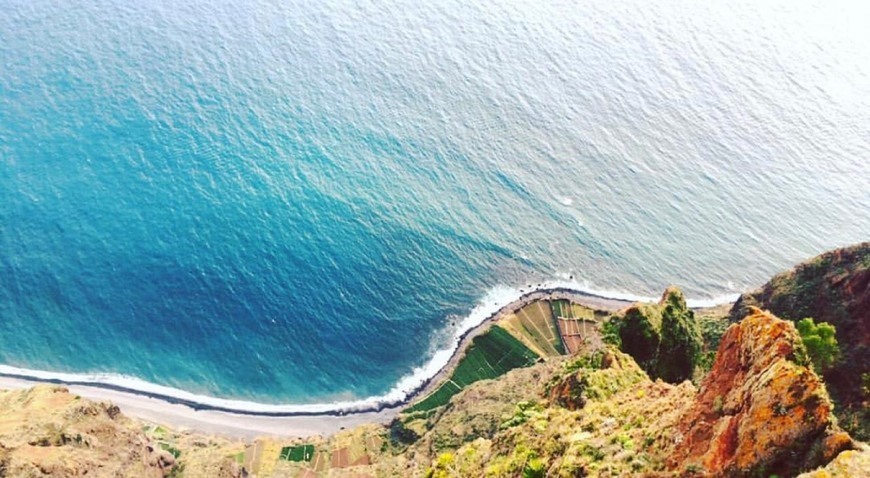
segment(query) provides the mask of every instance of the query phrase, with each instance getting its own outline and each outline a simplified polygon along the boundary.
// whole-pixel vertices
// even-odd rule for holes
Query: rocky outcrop
[[[621,315],[611,319],[610,324],[619,338],[621,350],[631,355],[644,370],[653,378],[659,378],[672,384],[691,378],[702,349],[702,340],[699,326],[692,311],[688,308],[683,293],[677,287],[669,287],[665,291],[659,303],[655,305],[639,304],[629,307]]]
[[[749,316],[729,328],[723,338],[711,371],[704,381],[692,407],[681,421],[680,430],[682,438],[669,461],[669,467],[679,471],[694,471],[717,476],[793,476],[798,472],[823,465],[852,444],[848,436],[836,430],[832,415],[832,406],[823,383],[807,365],[800,338],[793,324],[756,309],[751,309]]]
[[[648,382],[649,378],[631,357],[621,352],[609,349],[605,349],[575,359],[566,363],[565,368],[569,373],[554,377],[547,388],[546,394],[550,402],[570,410],[578,410],[584,407],[588,400],[601,400],[606,399],[623,390],[642,382]]]
[[[732,308],[731,321],[738,321],[747,315],[749,308],[755,306],[768,310],[782,318],[794,321],[810,316],[817,322],[826,322],[835,326],[841,353],[839,362],[823,374],[836,405],[835,409],[842,425],[859,439],[870,440],[870,399],[866,385],[870,378],[870,241],[860,244],[826,253],[776,276],[758,290],[742,295]]]
[[[855,450],[848,450],[841,453],[832,461],[823,468],[799,475],[799,478],[852,478],[870,475],[870,448],[866,445],[861,445]]]
[[[67,388],[43,385],[26,390],[0,392],[0,476],[82,476],[107,477],[130,476],[159,478],[168,475],[175,465],[175,457],[161,449],[144,435],[139,424],[125,418],[114,405],[89,401],[69,393]]]

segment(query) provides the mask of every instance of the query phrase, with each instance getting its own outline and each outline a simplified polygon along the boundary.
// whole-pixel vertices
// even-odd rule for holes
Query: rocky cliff
[[[807,316],[835,324],[846,357],[829,376],[843,380],[838,397],[855,410],[867,410],[851,379],[866,369],[869,246],[865,244],[825,255],[776,278],[759,291],[744,295],[731,311],[731,323],[718,311],[700,313],[697,321],[678,289],[669,288],[658,305],[633,307],[613,315],[603,328],[589,327],[583,339],[593,345],[572,356],[555,355],[532,366],[515,369],[496,378],[474,381],[437,407],[420,410],[409,408],[389,426],[369,425],[341,431],[333,436],[302,439],[264,437],[248,443],[187,432],[128,419],[113,404],[88,402],[61,387],[41,386],[29,390],[0,392],[0,477],[95,476],[239,478],[243,477],[510,476],[536,477],[583,476],[692,476],[825,477],[870,476],[870,449],[840,428],[825,381],[813,370],[794,324],[752,304],[788,312],[790,320]],[[619,339],[603,346],[602,333]],[[703,366],[698,365],[698,352],[705,356]],[[692,373],[696,385],[685,379]]]
[[[870,438],[870,360],[870,241],[857,245],[825,253],[776,276],[758,290],[742,295],[731,310],[731,321],[737,321],[745,317],[752,306],[768,310],[780,317],[794,321],[811,316],[817,322],[828,322],[836,327],[836,336],[841,352],[838,362],[823,374],[836,404],[835,411],[844,427],[863,441]]]
[[[0,392],[0,476],[19,477],[55,476],[60,477],[77,476],[111,477],[128,476],[161,478],[169,475],[177,465],[172,454],[161,449],[141,431],[140,424],[123,416],[115,405],[104,403],[94,403],[71,394],[63,387],[39,386],[28,390]]]
[[[668,460],[672,468],[685,469],[694,466],[704,473],[726,476],[792,476],[798,472],[826,464],[842,451],[854,447],[848,435],[838,430],[832,418],[832,407],[823,383],[810,369],[797,332],[792,324],[753,308],[747,317],[727,330],[719,348],[713,367],[678,427],[682,439]]]

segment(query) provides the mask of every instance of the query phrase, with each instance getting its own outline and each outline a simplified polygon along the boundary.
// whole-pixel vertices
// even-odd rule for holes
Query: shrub
[[[530,401],[521,401],[516,406],[513,415],[503,416],[503,420],[499,427],[502,430],[520,425],[526,423],[530,418],[539,417],[543,409],[543,408],[540,404]]]
[[[544,478],[546,469],[544,461],[537,457],[531,457],[526,464],[523,470],[523,478]]]
[[[702,348],[700,331],[693,312],[687,308],[685,301],[680,293],[678,300],[673,298],[676,294],[672,294],[662,312],[661,341],[657,356],[657,375],[666,381],[676,383],[691,377],[696,364],[699,360]]]
[[[838,343],[835,336],[836,331],[834,326],[825,322],[821,322],[816,324],[812,318],[804,318],[797,322],[796,327],[801,337],[808,356],[813,366],[814,370],[818,373],[826,371],[832,367],[838,358],[839,352]]]
[[[406,427],[402,421],[398,419],[394,419],[390,424],[390,438],[394,445],[401,447],[401,446],[405,446],[415,443],[420,437],[416,432]]]

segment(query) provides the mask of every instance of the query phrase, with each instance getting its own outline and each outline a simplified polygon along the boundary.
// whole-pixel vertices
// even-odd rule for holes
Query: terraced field
[[[543,357],[551,357],[565,354],[565,350],[549,304],[545,301],[537,301],[522,308],[514,314],[509,314],[498,323],[514,336],[539,355]]]
[[[568,300],[547,300],[543,299],[530,302],[514,312],[502,316],[487,332],[475,337],[450,377],[433,392],[404,411],[408,413],[428,412],[448,403],[451,397],[458,393],[466,386],[479,380],[496,378],[512,369],[530,365],[539,359],[574,353],[586,347],[600,345],[597,322],[594,310]]]
[[[305,477],[310,478],[326,476],[369,476],[355,472],[357,466],[366,466],[375,462],[383,454],[384,438],[383,429],[375,424],[341,432],[329,439],[316,438],[310,441],[263,438],[259,439],[242,454],[239,461],[258,476],[283,477]]]
[[[479,380],[496,378],[515,368],[528,366],[534,363],[540,356],[499,325],[494,325],[486,332],[474,338],[471,344],[448,380],[432,393],[405,411],[410,412],[428,411],[446,404],[452,396],[459,392],[466,386]]]
[[[569,354],[573,354],[586,347],[597,345],[597,338],[598,334],[594,332],[598,326],[593,310],[576,303],[572,303],[566,300],[558,300],[550,303],[560,335]]]

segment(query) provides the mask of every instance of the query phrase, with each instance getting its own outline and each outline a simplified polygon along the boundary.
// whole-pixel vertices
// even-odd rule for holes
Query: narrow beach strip
[[[364,423],[387,423],[409,403],[428,393],[453,371],[471,340],[485,330],[491,323],[536,301],[566,299],[597,310],[614,311],[630,306],[634,301],[621,298],[612,298],[566,287],[544,287],[527,292],[520,291],[521,295],[506,304],[502,301],[484,302],[474,309],[457,331],[452,349],[437,352],[427,365],[416,370],[385,395],[351,402],[302,405],[276,405],[203,396],[129,377],[111,374],[73,374],[39,371],[0,365],[0,389],[26,388],[39,383],[51,383],[67,386],[71,392],[93,400],[113,402],[128,416],[172,426],[236,437],[247,438],[263,435],[298,436],[326,435]],[[489,312],[480,319],[481,312]]]

